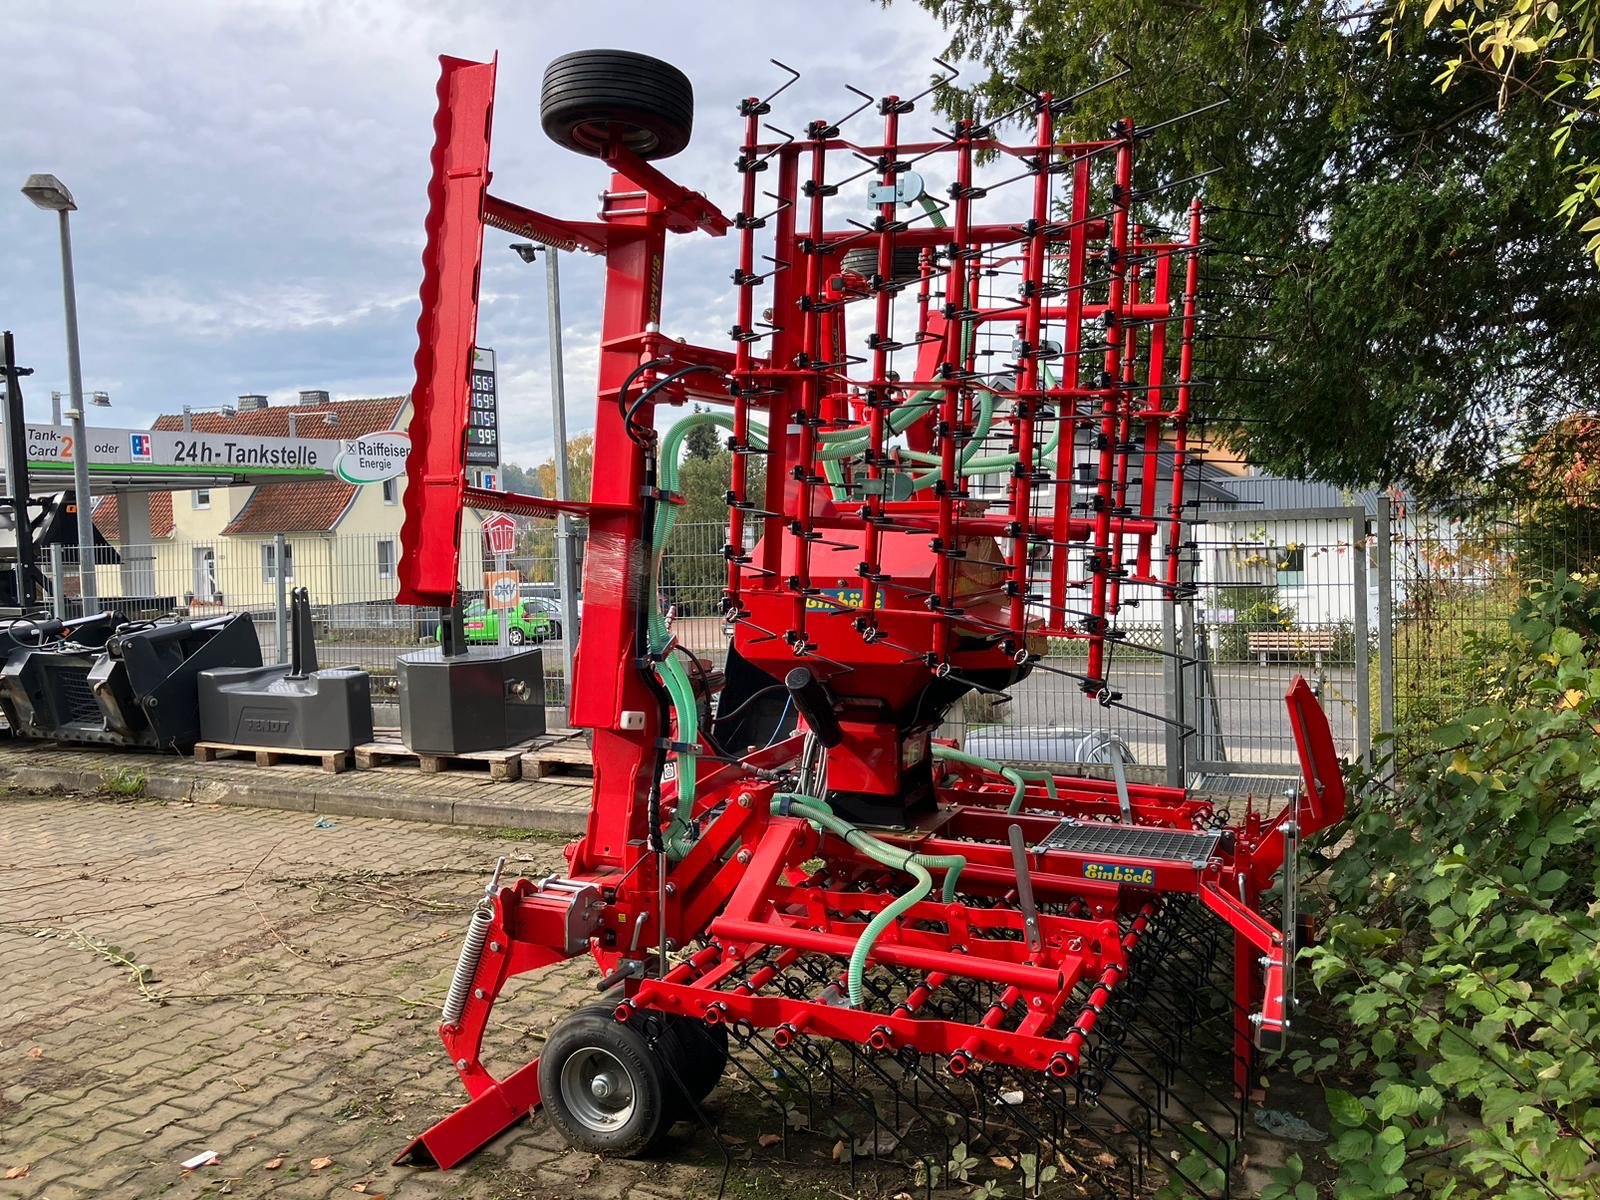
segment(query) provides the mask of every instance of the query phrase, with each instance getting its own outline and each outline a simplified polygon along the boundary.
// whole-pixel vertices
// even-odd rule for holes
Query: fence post
[[[1163,602],[1159,607],[1161,616],[1164,683],[1166,690],[1166,709],[1167,723],[1164,728],[1167,786],[1182,787],[1184,782],[1183,758],[1184,754],[1183,735],[1184,717],[1186,709],[1185,700],[1186,673],[1179,655],[1176,604]]]
[[[58,542],[50,546],[51,587],[53,615],[58,619],[65,619],[68,614],[67,603],[65,595],[65,573],[62,548]]]
[[[1351,517],[1353,608],[1356,702],[1355,749],[1362,765],[1370,765],[1372,759],[1370,658],[1369,653],[1369,624],[1367,604],[1367,552],[1366,543],[1368,527],[1366,509],[1360,508]]]
[[[1187,780],[1187,759],[1192,750],[1201,758],[1207,757],[1205,745],[1194,747],[1193,734],[1198,731],[1198,721],[1190,721],[1189,714],[1199,712],[1204,700],[1204,688],[1197,632],[1198,613],[1195,595],[1188,595],[1181,603],[1181,622],[1178,626],[1180,662],[1179,673],[1181,711],[1184,724],[1177,730],[1179,784]],[[1180,557],[1180,582],[1193,582],[1194,575]]]
[[[286,538],[284,533],[278,532],[274,536],[275,614],[275,629],[277,662],[281,664],[287,662],[287,631],[288,617],[286,571]]]
[[[1376,535],[1377,561],[1379,679],[1379,734],[1393,736],[1395,724],[1395,703],[1392,540],[1393,536],[1393,503],[1386,494],[1379,499]]]

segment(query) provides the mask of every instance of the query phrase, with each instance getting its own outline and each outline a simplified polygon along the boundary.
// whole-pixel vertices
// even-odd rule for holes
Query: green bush
[[[1404,607],[1396,615],[1393,646],[1398,752],[1402,762],[1426,748],[1425,732],[1452,719],[1476,702],[1478,682],[1487,664],[1505,655],[1512,634],[1506,616],[1515,610],[1524,587],[1508,572],[1491,583],[1444,580],[1416,581]]]
[[[1336,1063],[1297,1052],[1295,1066],[1315,1072],[1333,1069],[1366,1077],[1364,1089],[1327,1088],[1334,1140],[1328,1149],[1339,1173],[1333,1193],[1343,1198],[1391,1196],[1567,1200],[1596,1195],[1600,1132],[1600,904],[1595,903],[1600,845],[1600,586],[1595,579],[1560,578],[1519,603],[1503,640],[1478,639],[1461,654],[1479,703],[1429,735],[1427,747],[1388,784],[1368,779],[1359,788],[1348,826],[1331,832],[1330,906],[1335,913],[1323,944],[1308,952],[1312,975],[1344,1024]]]
[[[1247,661],[1254,657],[1248,646],[1249,635],[1254,632],[1293,629],[1295,620],[1295,609],[1281,604],[1276,585],[1249,585],[1217,589],[1215,600],[1216,607],[1233,612],[1233,621],[1216,626],[1217,661]]]

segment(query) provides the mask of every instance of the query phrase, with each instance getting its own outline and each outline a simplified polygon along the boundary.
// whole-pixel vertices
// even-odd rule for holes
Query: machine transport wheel
[[[561,623],[552,621],[547,625],[544,635],[544,640],[560,640],[562,635]]]
[[[568,53],[553,60],[546,69],[541,94],[540,114],[543,130],[556,143],[586,156],[601,157],[614,137],[643,160],[662,159],[677,154],[688,145],[692,128],[693,92],[689,78],[670,64],[643,54],[618,50],[590,50]]]
[[[892,268],[888,283],[902,283],[920,280],[920,250],[915,247],[894,248],[891,253]],[[878,251],[876,247],[859,247],[842,254],[839,270],[856,274],[870,280],[878,269]]]
[[[519,628],[514,627],[508,631],[508,641],[511,646],[520,646],[524,644],[526,640],[526,636],[523,630]]]
[[[711,1025],[691,1017],[672,1015],[667,1017],[667,1029],[661,1040],[664,1054],[672,1055],[670,1076],[678,1086],[670,1088],[679,1120],[694,1120],[694,1111],[710,1094],[722,1077],[729,1059],[729,1041],[727,1028],[722,1025]]]
[[[544,1045],[539,1061],[538,1076],[543,1108],[570,1145],[588,1152],[621,1156],[639,1156],[651,1150],[677,1117],[668,1111],[668,1084],[651,1044],[636,1024],[616,1021],[614,1007],[593,1003],[575,1011],[558,1024]]]

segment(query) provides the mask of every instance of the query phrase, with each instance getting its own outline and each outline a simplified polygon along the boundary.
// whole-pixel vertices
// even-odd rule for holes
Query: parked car
[[[524,600],[511,614],[507,636],[510,645],[519,646],[531,641],[542,641],[560,636],[560,623],[541,607],[539,600]],[[468,604],[463,611],[463,630],[468,643],[499,643],[501,612],[489,608],[481,599]],[[442,640],[442,624],[436,628],[435,638]]]
[[[533,606],[547,618],[549,631],[545,636],[551,639],[560,639],[563,632],[561,617],[561,604],[557,598],[541,595],[531,597],[523,595],[524,607]],[[581,630],[581,614],[578,621],[578,629]]]
[[[969,753],[1003,762],[1056,765],[1085,764],[1109,764],[1115,754],[1126,764],[1134,764],[1135,756],[1120,735],[1106,731],[1091,731],[1031,726],[986,725],[968,731],[961,747]]]

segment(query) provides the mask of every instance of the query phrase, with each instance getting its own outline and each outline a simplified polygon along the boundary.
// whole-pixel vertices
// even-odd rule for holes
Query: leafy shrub
[[[1505,643],[1473,651],[1477,706],[1430,733],[1428,749],[1402,768],[1390,788],[1369,780],[1361,790],[1328,880],[1334,916],[1323,944],[1309,952],[1313,977],[1346,1021],[1344,1066],[1373,1075],[1364,1093],[1328,1088],[1339,1197],[1577,1198],[1597,1194],[1593,1164],[1600,1153],[1600,904],[1595,903],[1600,832],[1600,580],[1560,577],[1518,604]]]
[[[1248,644],[1249,635],[1254,632],[1293,629],[1295,620],[1295,609],[1281,604],[1277,587],[1269,584],[1219,588],[1216,599],[1217,608],[1232,610],[1233,621],[1216,626],[1218,661],[1247,661],[1253,657]]]

